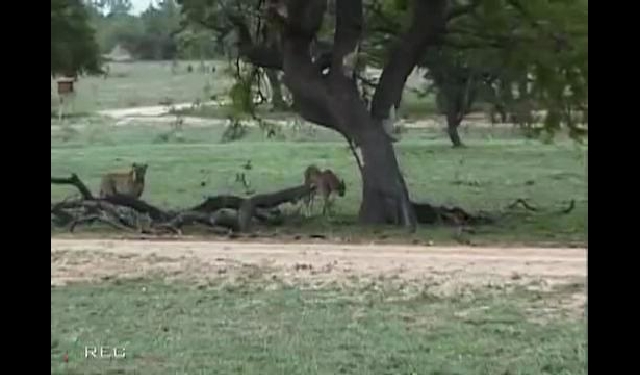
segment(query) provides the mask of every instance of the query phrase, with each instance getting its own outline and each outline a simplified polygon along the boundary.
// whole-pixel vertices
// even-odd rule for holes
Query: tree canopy
[[[81,0],[51,0],[51,75],[61,74],[72,75],[79,73],[98,73],[100,69],[100,58],[99,49],[95,37],[95,32],[89,23],[89,14]]]
[[[203,29],[195,29],[182,23],[182,18],[179,7],[174,0],[163,0],[155,2],[150,2],[148,7],[139,15],[130,15],[131,4],[129,0],[87,0],[87,6],[90,10],[92,22],[97,31],[98,43],[102,52],[107,53],[117,46],[123,47],[136,58],[147,60],[161,60],[174,59],[179,57],[188,58],[210,58],[215,56],[216,51],[210,42],[213,33],[209,30]]]

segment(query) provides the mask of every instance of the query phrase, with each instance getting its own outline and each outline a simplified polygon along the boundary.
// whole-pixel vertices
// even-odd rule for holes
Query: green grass
[[[101,109],[133,107],[151,105],[159,105],[161,101],[170,98],[176,103],[185,102],[192,102],[197,99],[208,100],[210,95],[220,95],[226,93],[232,82],[229,76],[224,72],[227,65],[224,61],[206,61],[207,66],[215,65],[217,69],[215,73],[210,73],[203,74],[198,71],[199,62],[189,61],[181,61],[177,73],[172,75],[170,61],[139,61],[130,63],[110,62],[111,71],[109,78],[105,79],[101,77],[81,77],[76,84],[76,97],[70,105],[65,107],[65,112],[78,113],[90,113]],[[57,97],[55,80],[51,80],[51,97]],[[186,67],[189,63],[196,69],[191,73],[186,73]],[[58,102],[52,99],[52,108],[58,108],[53,104]]]
[[[445,375],[496,374],[586,374],[586,320],[573,314],[548,313],[550,305],[567,299],[576,290],[533,291],[522,288],[479,288],[444,297],[434,293],[426,282],[397,286],[382,280],[308,288],[277,281],[252,280],[242,277],[235,281],[209,281],[207,285],[146,279],[75,284],[51,289],[51,374],[436,374]],[[334,170],[347,184],[347,195],[335,203],[335,214],[330,220],[317,214],[308,220],[292,214],[285,227],[263,230],[261,234],[285,237],[320,232],[335,240],[386,243],[434,241],[437,245],[454,243],[455,228],[424,225],[412,236],[399,229],[362,227],[355,223],[361,192],[359,172],[344,140],[334,132],[304,124],[282,129],[275,139],[268,139],[255,127],[243,139],[230,143],[221,142],[224,127],[213,125],[171,133],[169,126],[137,121],[135,125],[117,127],[91,114],[100,109],[157,104],[168,97],[179,103],[205,98],[205,84],[211,94],[224,94],[230,83],[219,62],[216,74],[185,73],[186,62],[181,63],[181,72],[173,77],[169,62],[138,62],[130,64],[112,63],[111,79],[81,78],[74,106],[62,125],[52,118],[51,137],[51,176],[66,176],[75,171],[95,192],[104,171],[127,168],[133,161],[150,163],[144,200],[167,209],[198,204],[206,195],[246,193],[235,180],[236,173],[245,172],[254,191],[267,192],[302,183],[302,171],[311,163]],[[476,228],[470,239],[474,245],[498,244],[585,245],[587,218],[585,150],[563,139],[549,146],[507,129],[463,129],[462,136],[469,148],[454,151],[442,130],[407,129],[395,148],[413,200],[460,206],[469,209],[497,212],[517,198],[527,199],[542,212],[513,211],[494,225]],[[413,120],[430,116],[435,110],[432,96],[422,99],[408,92],[398,116]],[[128,358],[121,361],[84,360],[83,346],[125,346]],[[226,118],[225,109],[206,107],[185,114],[211,118]],[[52,202],[76,193],[73,188],[51,185]],[[292,120],[290,114],[259,108],[260,117]],[[570,199],[576,200],[576,208],[566,216],[555,212]],[[82,229],[88,235],[104,234],[104,226]],[[252,171],[241,168],[250,159]],[[69,353],[69,363],[62,362],[63,353]],[[291,214],[296,207],[286,206],[285,211]]]
[[[206,196],[221,194],[244,194],[245,190],[234,181],[236,173],[245,171],[253,191],[266,192],[301,183],[303,170],[311,163],[335,170],[347,183],[347,196],[336,203],[336,215],[330,221],[318,215],[309,220],[297,219],[286,227],[271,231],[280,234],[318,231],[341,240],[374,239],[378,241],[434,241],[440,244],[453,242],[453,228],[429,226],[422,228],[413,237],[389,228],[363,228],[354,224],[360,200],[360,177],[347,145],[339,135],[322,128],[299,123],[281,130],[274,139],[268,139],[257,129],[251,129],[246,137],[234,143],[221,143],[224,127],[219,125],[186,129],[173,134],[168,126],[136,121],[135,125],[114,127],[104,119],[91,114],[98,109],[156,104],[167,97],[179,102],[205,98],[204,86],[209,86],[210,93],[225,94],[231,81],[224,72],[226,63],[218,61],[216,74],[185,73],[187,62],[181,62],[178,74],[172,75],[170,62],[111,63],[111,78],[83,77],[78,83],[77,97],[71,111],[61,126],[55,118],[51,122],[51,175],[67,175],[74,171],[96,191],[102,173],[112,169],[126,168],[133,160],[149,162],[150,166],[145,199],[162,207],[184,207],[198,203]],[[461,135],[470,148],[463,150],[452,150],[444,131],[431,129],[405,129],[400,143],[395,147],[413,200],[459,206],[472,210],[499,211],[517,198],[527,199],[544,210],[536,213],[513,212],[495,225],[479,228],[471,239],[473,244],[499,243],[584,244],[586,240],[586,214],[587,210],[584,150],[562,139],[555,145],[544,145],[536,140],[525,139],[520,132],[502,128],[463,128]],[[435,109],[432,95],[422,99],[408,89],[398,116],[413,120],[428,117]],[[226,118],[227,109],[205,106],[181,113],[209,118]],[[259,115],[267,119],[285,119],[295,124],[291,113],[269,111],[266,107],[258,107]],[[74,192],[68,188],[52,185],[51,200],[59,200]],[[561,215],[554,212],[572,198],[577,206],[570,214]],[[252,160],[253,170],[247,172],[240,167],[248,160]],[[413,77],[410,85],[420,86],[420,79]]]
[[[530,310],[552,295],[561,301],[563,292],[527,291],[521,288],[484,290],[444,297],[429,293],[429,285],[418,286],[418,292],[408,292],[380,281],[373,284],[355,283],[348,287],[329,286],[313,289],[286,286],[276,281],[267,286],[262,282],[248,282],[233,285],[214,282],[197,287],[179,282],[170,284],[155,280],[137,280],[75,285],[51,288],[51,374],[258,374],[262,375],[281,374],[409,374],[486,375],[586,374],[586,326],[584,317],[564,313],[547,314],[542,321],[534,319]],[[113,361],[84,358],[84,346],[125,347],[127,358]],[[68,364],[61,361],[64,353],[70,355]]]
[[[410,91],[404,91],[402,104],[398,111],[397,116],[398,118],[402,118],[410,121],[423,119],[426,117],[432,117],[437,114],[437,109],[434,95],[429,95],[423,98],[418,97],[417,94]]]
[[[424,98],[420,98],[414,93],[408,91],[403,99],[403,103],[396,116],[407,121],[413,121],[428,118],[433,118],[437,116],[437,110],[433,94]],[[185,108],[174,110],[173,113],[185,116],[189,116],[205,118],[224,119],[228,118],[229,109],[216,105],[204,105],[197,108]],[[268,120],[289,120],[294,114],[290,111],[273,110],[269,104],[256,107],[256,113],[260,118]]]
[[[216,66],[216,73],[202,73],[198,71],[199,61],[180,61],[176,75],[171,72],[171,61],[110,62],[110,76],[106,79],[88,76],[81,77],[75,85],[76,94],[75,99],[65,106],[64,113],[72,117],[83,116],[102,109],[135,107],[139,106],[158,105],[169,97],[175,103],[201,101],[209,100],[211,95],[215,95],[219,98],[225,97],[234,80],[227,72],[228,64],[225,60],[205,61],[207,67]],[[436,111],[434,96],[430,95],[420,99],[414,92],[406,91],[403,104],[397,116],[412,120],[434,115]],[[184,109],[177,112],[186,115],[213,118],[227,118],[226,110],[215,107],[205,106],[199,109]],[[289,112],[274,112],[260,107],[258,111],[263,118],[284,119],[291,116]],[[52,117],[57,117],[57,103],[56,84],[53,78],[50,82],[52,101]],[[411,76],[409,84],[415,87],[423,87],[422,79]],[[188,65],[193,66],[195,70],[191,73],[185,72]]]
[[[109,170],[127,168],[133,160],[150,164],[144,199],[162,207],[185,207],[199,203],[206,196],[221,194],[244,194],[244,190],[235,180],[236,172],[245,172],[252,187],[256,192],[268,192],[302,183],[303,170],[311,163],[334,170],[347,184],[346,196],[335,203],[335,217],[328,220],[318,214],[308,221],[299,220],[278,232],[320,232],[343,239],[373,236],[384,242],[393,238],[408,241],[433,239],[438,243],[452,243],[453,228],[425,226],[413,237],[392,229],[364,228],[355,225],[361,193],[359,172],[347,146],[334,132],[308,127],[296,130],[284,130],[281,138],[274,140],[266,139],[258,129],[252,129],[245,139],[230,143],[220,143],[223,127],[185,128],[179,140],[159,141],[159,135],[167,132],[167,125],[120,127],[109,127],[98,119],[81,120],[85,127],[80,129],[52,130],[51,149],[51,173],[55,176],[65,176],[75,172],[96,191],[102,173]],[[412,199],[440,204],[458,205],[473,211],[481,210],[497,212],[518,198],[526,199],[543,210],[539,212],[516,211],[493,226],[479,227],[471,239],[474,244],[510,242],[514,243],[585,244],[587,203],[584,149],[565,141],[550,145],[503,133],[493,135],[490,131],[471,131],[463,136],[469,148],[460,150],[451,148],[448,140],[442,132],[430,130],[408,130],[396,148]],[[51,186],[51,200],[59,200],[75,192],[71,187]],[[576,201],[576,208],[565,216],[555,212],[572,199]],[[251,159],[253,170],[243,171],[242,165]]]
[[[403,98],[403,103],[396,116],[407,121],[414,121],[429,118],[433,118],[437,117],[437,110],[434,95],[429,95],[422,98],[413,92],[406,91]],[[229,117],[230,109],[216,105],[203,105],[196,108],[185,108],[174,110],[173,113],[185,116],[219,119],[225,119]],[[289,120],[295,114],[290,111],[274,110],[269,103],[257,107],[255,111],[260,118],[268,120]]]

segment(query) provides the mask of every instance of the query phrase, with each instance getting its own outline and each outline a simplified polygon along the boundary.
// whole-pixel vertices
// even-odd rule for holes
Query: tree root
[[[472,214],[459,207],[435,206],[428,203],[420,203],[412,202],[418,223],[423,224],[446,224],[459,226],[460,225],[473,225],[490,224],[495,221],[487,215],[482,213]]]

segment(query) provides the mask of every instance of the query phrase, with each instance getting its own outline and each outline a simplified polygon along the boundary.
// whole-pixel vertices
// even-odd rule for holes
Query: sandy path
[[[169,114],[171,109],[179,110],[191,107],[195,103],[189,102],[185,102],[183,103],[175,103],[171,105],[160,105],[144,106],[121,108],[106,109],[98,111],[98,114],[107,117],[115,119],[122,119],[132,117],[138,117],[142,118],[147,117],[154,118]],[[200,105],[221,105],[227,103],[224,101],[210,101],[202,103]]]
[[[156,273],[173,277],[204,279],[223,277],[230,278],[246,276],[251,273],[253,277],[278,278],[285,280],[303,280],[331,281],[354,278],[386,277],[399,280],[434,280],[451,285],[487,283],[525,283],[536,282],[546,285],[555,285],[559,283],[585,283],[587,249],[433,247],[403,246],[316,244],[269,244],[222,241],[162,241],[91,239],[71,239],[51,238],[51,283],[55,284],[115,277],[136,277]]]
[[[170,107],[177,110],[192,107],[193,103],[184,102],[186,103],[177,103],[170,105],[159,105],[122,108],[106,109],[98,111],[99,115],[115,120],[111,125],[118,126],[129,125],[136,122],[167,124],[176,120],[173,116],[166,117],[170,114]],[[480,128],[513,128],[514,124],[491,124],[487,121],[485,113],[473,113],[467,115],[461,124],[462,127],[469,126]],[[445,123],[442,117],[430,118],[419,120],[401,121],[397,122],[406,128],[413,128],[417,129],[428,128],[445,128]],[[227,124],[227,119],[212,119],[187,116],[182,116],[183,126],[192,126],[196,127],[207,126],[218,126]],[[280,126],[290,126],[294,123],[293,118],[285,120],[268,120],[271,122],[276,123]],[[227,104],[229,100],[218,100],[205,102],[200,104],[206,106]],[[253,121],[244,121],[243,124],[250,126],[257,126],[257,122]]]

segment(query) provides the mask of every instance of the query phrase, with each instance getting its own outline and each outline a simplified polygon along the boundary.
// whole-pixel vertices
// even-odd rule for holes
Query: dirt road
[[[98,111],[98,115],[114,120],[110,124],[114,126],[121,126],[139,123],[148,124],[152,123],[157,124],[167,124],[175,121],[175,116],[169,116],[171,109],[178,110],[192,107],[194,103],[178,103],[171,105],[160,105],[120,108],[106,109]],[[463,129],[467,126],[478,128],[513,128],[514,124],[491,124],[487,121],[485,113],[480,112],[467,114],[461,125]],[[445,128],[444,120],[440,118],[427,118],[420,120],[413,120],[409,121],[401,120],[397,123],[406,128],[420,129],[429,128]],[[201,118],[189,116],[182,116],[183,126],[203,127],[210,126],[223,126],[229,122],[225,119],[205,118]],[[292,126],[294,123],[292,115],[291,119],[283,120],[273,119],[269,121],[282,126]],[[223,105],[228,104],[228,100],[219,100],[200,103],[204,106]],[[247,126],[258,126],[257,121],[244,121],[243,124]],[[74,124],[75,128],[79,124]]]
[[[269,244],[221,241],[159,241],[99,239],[93,240],[51,238],[51,283],[58,285],[76,281],[86,281],[118,277],[138,277],[154,274],[172,278],[203,279],[220,278],[254,278],[277,279],[289,282],[300,281],[320,282],[383,278],[402,281],[432,280],[446,289],[462,285],[511,284],[534,283],[545,286],[567,283],[585,284],[586,278],[586,249],[498,248],[340,245],[336,244]]]

